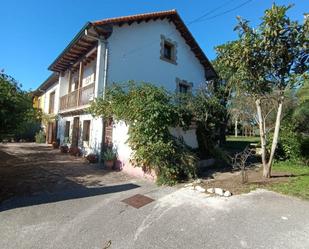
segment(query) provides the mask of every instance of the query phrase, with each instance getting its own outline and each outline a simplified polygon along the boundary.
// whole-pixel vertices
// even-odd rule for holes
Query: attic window
[[[161,54],[160,58],[165,61],[175,64],[177,64],[176,61],[177,57],[176,56],[176,49],[177,43],[172,41],[172,40],[164,38],[166,37],[162,35],[161,36]]]
[[[173,45],[168,43],[169,42],[165,42],[164,45],[164,58],[170,60],[172,60],[172,52],[173,52],[172,50],[174,49]]]

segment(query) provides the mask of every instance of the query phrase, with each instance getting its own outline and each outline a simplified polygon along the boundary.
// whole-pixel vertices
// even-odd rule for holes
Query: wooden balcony
[[[69,94],[60,97],[60,111],[62,111],[70,109],[74,109],[83,106],[87,105],[93,100],[94,94],[94,83],[91,84],[86,86],[69,93]]]

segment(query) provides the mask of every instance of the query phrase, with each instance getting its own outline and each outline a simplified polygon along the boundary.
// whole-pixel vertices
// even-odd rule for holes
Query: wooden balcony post
[[[68,87],[68,93],[72,92],[71,91],[71,87],[72,75],[71,69],[69,69],[68,74],[68,82],[69,86]]]
[[[83,72],[83,61],[80,61],[79,66],[79,72],[78,85],[77,100],[77,106],[79,106],[80,102],[80,90],[82,86]]]
[[[96,99],[99,95],[100,94],[104,94],[105,89],[104,88],[104,77],[105,71],[104,73],[105,62],[106,42],[102,39],[101,38],[98,42],[97,53],[96,66],[95,81],[94,96]]]

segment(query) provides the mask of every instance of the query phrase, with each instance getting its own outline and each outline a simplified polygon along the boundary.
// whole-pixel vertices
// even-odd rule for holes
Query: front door
[[[105,121],[104,132],[104,147],[106,148],[110,148],[112,147],[113,131],[113,119],[110,118]]]
[[[52,142],[53,138],[53,123],[51,122],[50,121],[47,125],[47,130],[46,139],[48,144],[51,144],[53,141]]]
[[[50,144],[56,141],[57,139],[57,128],[58,122],[56,121],[52,122],[49,122],[47,125],[47,130],[46,139],[48,144]]]
[[[71,146],[74,147],[78,147],[79,135],[79,117],[74,117],[73,124],[72,138],[72,142]]]

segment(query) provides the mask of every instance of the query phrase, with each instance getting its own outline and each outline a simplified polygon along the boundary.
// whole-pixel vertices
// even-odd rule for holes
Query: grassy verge
[[[283,194],[290,195],[298,197],[309,200],[309,167],[302,164],[298,162],[292,162],[286,161],[284,162],[278,162],[274,164],[273,168],[273,172],[289,172],[293,174],[294,175],[289,182],[281,183],[277,183],[266,188]]]

